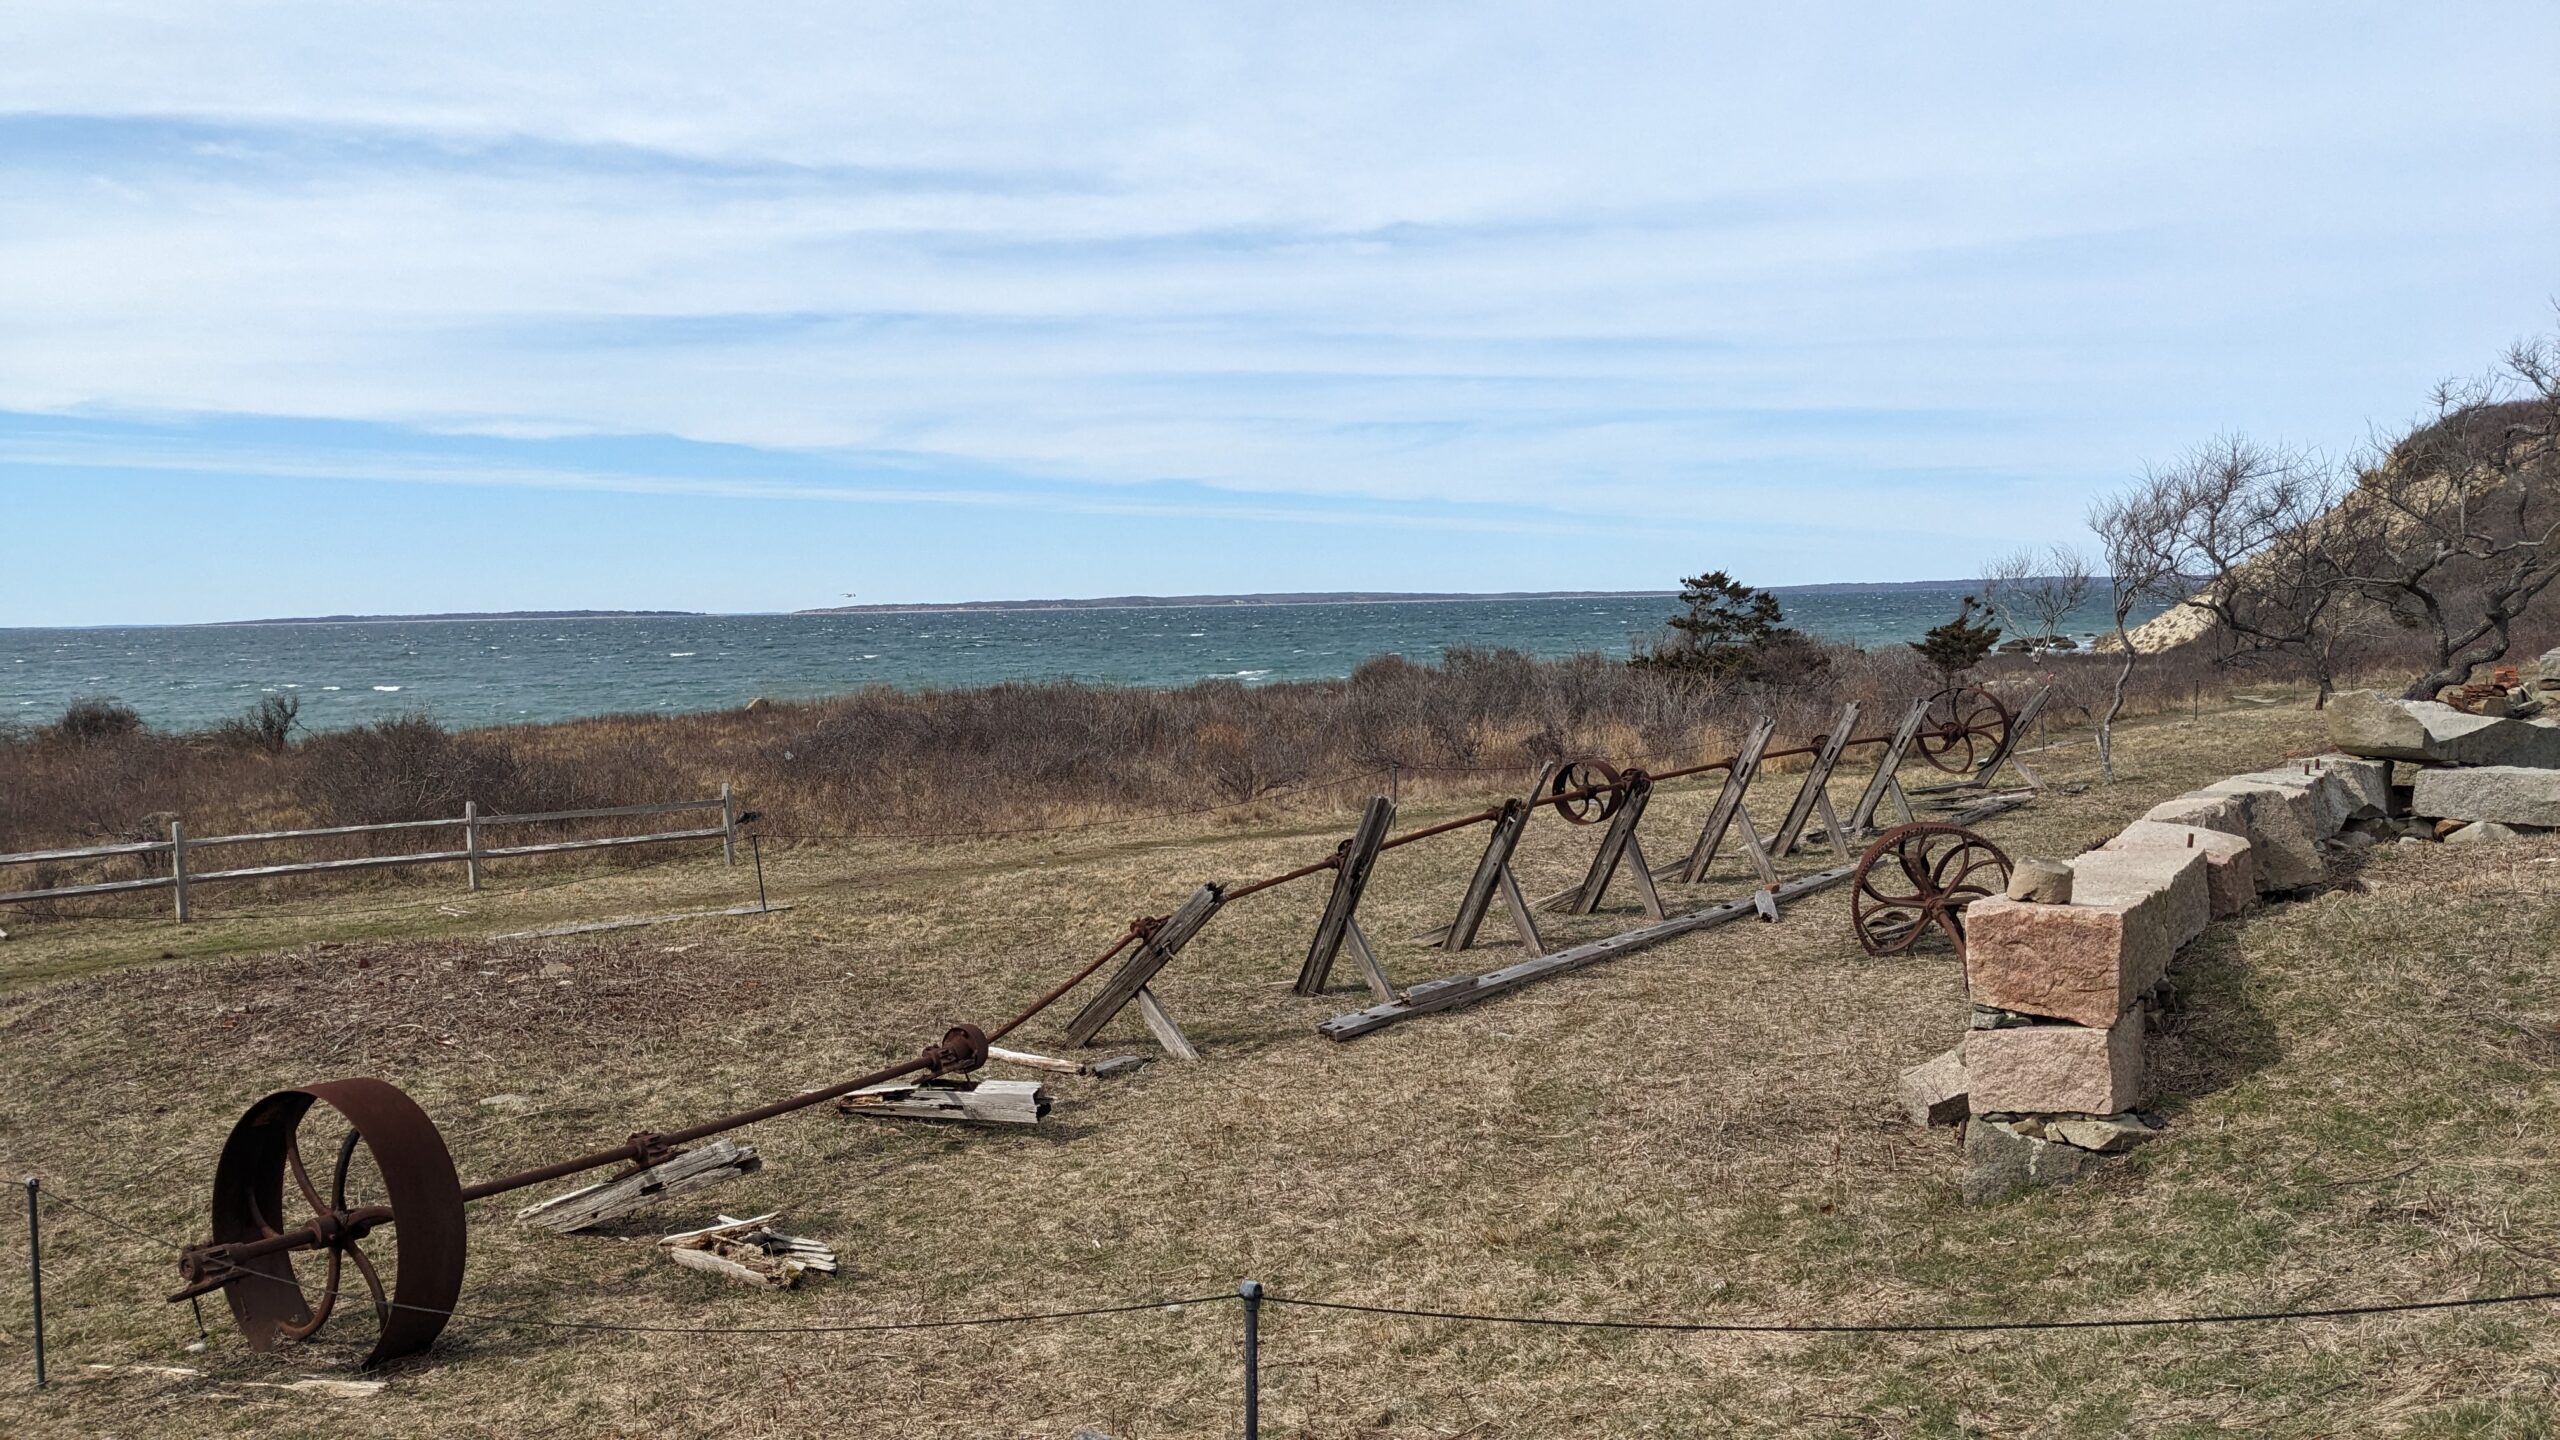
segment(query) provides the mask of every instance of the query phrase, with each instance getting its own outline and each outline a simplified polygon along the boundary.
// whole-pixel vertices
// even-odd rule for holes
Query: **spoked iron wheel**
[[[2006,706],[1989,691],[1975,686],[1954,686],[1933,695],[1914,741],[1924,761],[1946,773],[1969,774],[2006,741],[2012,717]]]
[[[350,1079],[273,1093],[250,1108],[228,1139],[214,1179],[213,1237],[217,1244],[245,1245],[307,1231],[310,1243],[240,1261],[244,1277],[224,1289],[233,1317],[253,1350],[313,1339],[342,1307],[370,1309],[375,1334],[365,1365],[424,1349],[440,1332],[458,1295],[465,1254],[463,1200],[453,1163],[434,1125],[404,1093],[379,1079]],[[317,1284],[316,1297],[308,1293],[292,1257],[299,1252]]]
[[[1554,808],[1565,820],[1578,825],[1596,824],[1612,818],[1623,805],[1626,793],[1621,772],[1601,759],[1584,756],[1566,761],[1556,772],[1549,786],[1549,794],[1559,797]]]
[[[2007,855],[1988,840],[1960,826],[1924,821],[1884,831],[1867,849],[1855,868],[1851,898],[1852,921],[1860,943],[1869,954],[1881,957],[1908,953],[1929,933],[1944,934],[1961,957],[1966,947],[1962,913],[1974,900],[2005,891],[2012,866]]]

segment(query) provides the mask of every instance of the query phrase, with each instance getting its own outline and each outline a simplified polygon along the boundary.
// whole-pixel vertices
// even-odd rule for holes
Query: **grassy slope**
[[[1059,1109],[1036,1134],[957,1133],[810,1113],[751,1131],[767,1172],[624,1235],[565,1239],[517,1234],[500,1200],[477,1207],[464,1309],[582,1322],[755,1325],[899,1319],[1225,1291],[1246,1274],[1310,1296],[1519,1312],[1794,1319],[1976,1319],[2347,1303],[2548,1285],[2560,1236],[2551,1133],[2556,847],[2385,852],[2351,889],[2219,927],[2180,964],[2188,1005],[2153,1051],[2173,1134],[2091,1183],[1985,1210],[1960,1206],[1952,1139],[1902,1123],[1889,1102],[1894,1072],[1950,1044],[1964,1013],[1960,975],[1945,954],[1879,964],[1854,951],[1836,892],[1774,926],[1731,926],[1485,1005],[1337,1047],[1309,1027],[1359,999],[1287,993],[1322,891],[1306,886],[1239,903],[1185,955],[1162,989],[1211,1058],[1117,1082],[1061,1080]],[[156,963],[168,926],[69,926],[0,949],[0,1158],[163,1235],[189,1236],[228,1120],[266,1089],[351,1072],[391,1077],[440,1119],[467,1177],[513,1167],[903,1057],[949,1021],[1004,1015],[1142,912],[1163,913],[1198,878],[1258,874],[1323,853],[1349,821],[1296,819],[1274,831],[1243,821],[929,850],[796,852],[772,867],[791,914],[501,945],[461,938],[567,916],[641,912],[734,900],[739,876],[691,863],[526,893],[348,908],[191,928],[180,963]],[[1273,1434],[2546,1434],[2560,1421],[2560,1316],[2518,1308],[2312,1325],[1951,1338],[1787,1339],[1510,1330],[1280,1309],[1266,1324],[1266,1414]],[[60,1212],[49,1228],[48,1298],[59,1370],[90,1361],[202,1365],[213,1380],[90,1379],[35,1397],[24,1386],[22,1311],[9,1302],[0,1426],[13,1433],[664,1433],[906,1435],[938,1415],[963,1434],[1231,1433],[1238,1333],[1232,1307],[1024,1328],[824,1337],[693,1337],[530,1331],[465,1319],[373,1400],[329,1401],[240,1386],[333,1371],[340,1347],[257,1358],[223,1333],[196,1358],[161,1247]],[[2145,722],[2122,743],[2123,778],[1990,823],[2011,853],[2071,854],[2165,794],[2318,745],[2307,714],[2251,709]],[[645,1238],[707,1215],[776,1209],[844,1252],[847,1275],[803,1292],[749,1295],[655,1259]],[[1444,919],[1474,848],[1461,840],[1390,856],[1364,913],[1382,940]],[[1573,879],[1596,831],[1532,830],[1532,888]],[[1659,797],[1656,836],[1695,823],[1705,792]],[[2089,779],[2084,736],[2043,757],[2049,780]],[[1408,982],[1456,967],[1401,943],[1383,957]],[[1055,1050],[1062,1009],[1017,1038]],[[1730,861],[1708,893],[1741,888]]]

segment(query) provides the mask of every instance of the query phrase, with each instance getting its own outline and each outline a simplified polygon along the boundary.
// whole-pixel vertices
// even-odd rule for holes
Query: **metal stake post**
[[[764,878],[761,863],[761,835],[752,833],[749,835],[759,899],[758,903],[759,913],[769,911]]]
[[[41,1287],[41,1246],[39,1212],[39,1177],[30,1175],[23,1181],[26,1194],[29,1241],[33,1349],[36,1385],[40,1388],[47,1384],[43,1305]]]
[[[1239,1283],[1238,1290],[1244,1311],[1244,1440],[1258,1440],[1259,1432],[1259,1308],[1265,1291],[1259,1281],[1247,1279]]]

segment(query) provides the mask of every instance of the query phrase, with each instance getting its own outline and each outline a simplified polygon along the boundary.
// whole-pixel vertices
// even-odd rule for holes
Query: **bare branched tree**
[[[2058,542],[2041,550],[2020,548],[1986,566],[1982,580],[1983,597],[2010,634],[2038,649],[2053,646],[2064,620],[2088,601],[2093,585],[2090,560],[2079,548]]]
[[[2097,745],[2103,777],[2112,782],[2112,728],[2123,712],[2129,681],[2141,657],[2133,641],[2129,621],[2131,613],[2148,603],[2173,602],[2184,596],[2188,586],[2178,567],[2176,488],[2165,476],[2153,474],[2093,507],[2088,525],[2099,538],[2107,571],[2113,636],[2119,661],[2106,708],[2098,720]]]
[[[2403,692],[2411,699],[2431,698],[2443,687],[2466,681],[2474,667],[2506,656],[2516,619],[2560,574],[2560,338],[2518,343],[2490,375],[2437,387],[2431,422],[2379,456],[2360,476],[2342,514],[2351,518],[2358,542],[2337,557],[2357,590],[2430,645],[2433,665]]]
[[[2160,540],[2177,572],[2195,583],[2187,602],[2210,616],[2228,663],[2246,664],[2288,657],[2304,662],[2318,679],[2317,705],[2325,706],[2339,672],[2373,631],[2369,615],[2360,624],[2352,566],[2373,539],[2355,511],[2340,506],[2349,490],[2326,465],[2307,453],[2225,435],[2146,477],[2168,531]]]

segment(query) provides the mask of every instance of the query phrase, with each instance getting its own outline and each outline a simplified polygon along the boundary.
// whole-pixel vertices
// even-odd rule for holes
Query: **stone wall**
[[[2068,861],[2066,884],[2048,866],[2022,866],[2009,895],[1979,901],[1966,911],[1966,972],[1972,1007],[1970,1025],[1960,1047],[1904,1075],[1905,1104],[1919,1124],[1963,1123],[1967,1198],[1982,1201],[2082,1175],[2101,1156],[2127,1149],[2159,1133],[2146,1115],[2144,1049],[2159,988],[2179,952],[2216,920],[2242,915],[2263,896],[2322,883],[2327,850],[2350,824],[2382,820],[2390,810],[2390,765],[2371,758],[2336,753],[2227,779],[2159,805],[2103,845]]]

